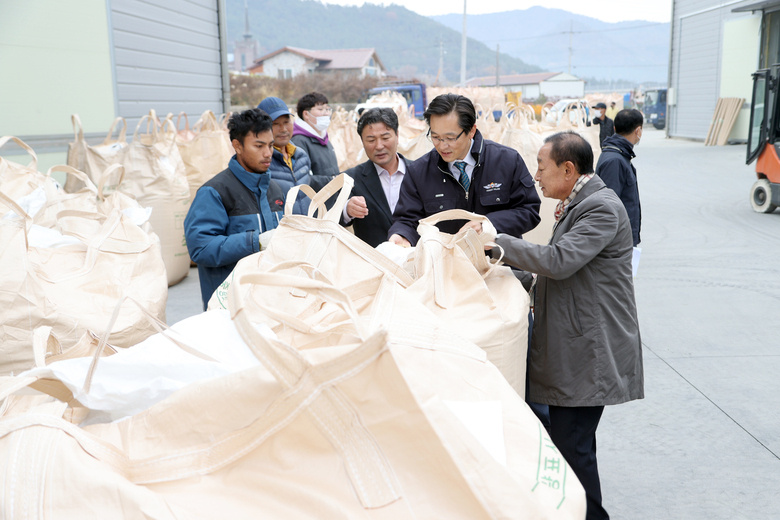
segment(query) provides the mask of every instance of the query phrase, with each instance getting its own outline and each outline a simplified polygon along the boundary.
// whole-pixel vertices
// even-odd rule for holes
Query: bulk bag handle
[[[0,148],[6,144],[9,140],[13,140],[16,144],[22,148],[30,155],[32,159],[30,163],[25,168],[35,171],[37,171],[38,158],[33,149],[19,138],[12,136],[3,136],[0,140]],[[5,160],[1,157],[0,158],[0,163]]]
[[[343,209],[346,205],[354,185],[354,180],[347,174],[341,173],[332,180],[317,193],[308,185],[301,185],[293,186],[288,192],[286,200],[284,212],[286,217],[292,215],[294,204],[297,199],[299,191],[303,191],[311,199],[312,203],[309,207],[308,214],[309,217],[314,217],[315,211],[318,211],[316,218],[330,221],[338,223],[340,219]],[[326,212],[325,209],[325,204],[337,191],[339,194],[332,208]]]

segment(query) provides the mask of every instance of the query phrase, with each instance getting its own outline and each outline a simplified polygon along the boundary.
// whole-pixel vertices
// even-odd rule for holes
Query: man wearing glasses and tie
[[[393,217],[394,222],[388,232],[389,242],[408,247],[416,245],[419,236],[416,230],[419,220],[439,212],[452,209],[461,209],[486,216],[498,231],[518,238],[538,225],[540,201],[535,189],[533,179],[520,155],[513,149],[485,139],[476,128],[476,112],[471,101],[463,95],[445,94],[434,98],[423,115],[429,126],[428,136],[436,148],[409,165],[407,173],[401,186],[399,198]],[[458,221],[438,223],[440,231],[456,234],[465,224],[481,233],[481,223]]]

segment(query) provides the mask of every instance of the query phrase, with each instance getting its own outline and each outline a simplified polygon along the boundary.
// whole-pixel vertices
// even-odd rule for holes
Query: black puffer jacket
[[[614,121],[607,116],[603,121],[599,118],[596,118],[593,120],[593,124],[600,125],[599,135],[600,143],[601,148],[603,149],[605,140],[610,137],[615,133]]]
[[[634,248],[640,243],[641,215],[641,206],[639,196],[636,170],[631,161],[635,156],[632,144],[618,133],[604,140],[603,150],[597,165],[595,173],[600,176],[604,183],[616,193],[625,206],[631,224]]]

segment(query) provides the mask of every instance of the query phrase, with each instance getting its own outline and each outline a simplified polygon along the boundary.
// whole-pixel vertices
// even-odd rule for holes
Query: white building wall
[[[263,75],[271,77],[278,78],[279,70],[292,70],[292,76],[304,73],[307,59],[297,54],[289,52],[283,52],[268,59],[263,62]]]
[[[584,81],[580,80],[569,80],[565,81],[544,81],[540,83],[540,89],[541,93],[548,97],[579,98],[584,96]]]
[[[724,49],[725,25],[728,21],[743,18],[744,13],[732,13],[733,9],[756,2],[753,0],[745,0],[740,2],[717,0],[674,0],[671,38],[669,87],[675,88],[675,105],[667,107],[667,130],[669,136],[705,140],[716,106],[718,97],[724,97],[721,81],[722,75],[743,74],[742,67],[731,68],[737,63],[758,66],[751,50],[738,59],[731,54],[724,63],[723,53]],[[751,47],[755,41],[749,41]]]
[[[721,69],[720,97],[738,97],[746,100],[730,135],[730,139],[747,141],[750,113],[750,106],[752,95],[752,73],[759,68],[759,54],[761,23],[761,14],[754,15],[746,12],[742,17],[726,21],[724,27],[722,58]]]
[[[521,92],[524,99],[535,99],[539,97],[540,93],[540,88],[539,84],[532,84],[528,85],[522,85],[512,86],[504,89],[510,92]]]

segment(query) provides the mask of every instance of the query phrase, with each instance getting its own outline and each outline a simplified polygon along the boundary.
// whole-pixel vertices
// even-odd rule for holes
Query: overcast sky
[[[608,22],[615,22],[631,20],[645,20],[657,22],[670,22],[672,0],[587,0],[547,0],[543,2],[531,0],[469,0],[468,5],[468,14],[482,14],[524,9],[539,5],[550,8],[556,8],[592,17]],[[397,4],[424,16],[454,13],[462,13],[464,3],[460,0],[405,0],[383,1],[370,0],[369,3],[380,4]],[[365,0],[320,0],[324,3],[343,5],[362,5]]]

